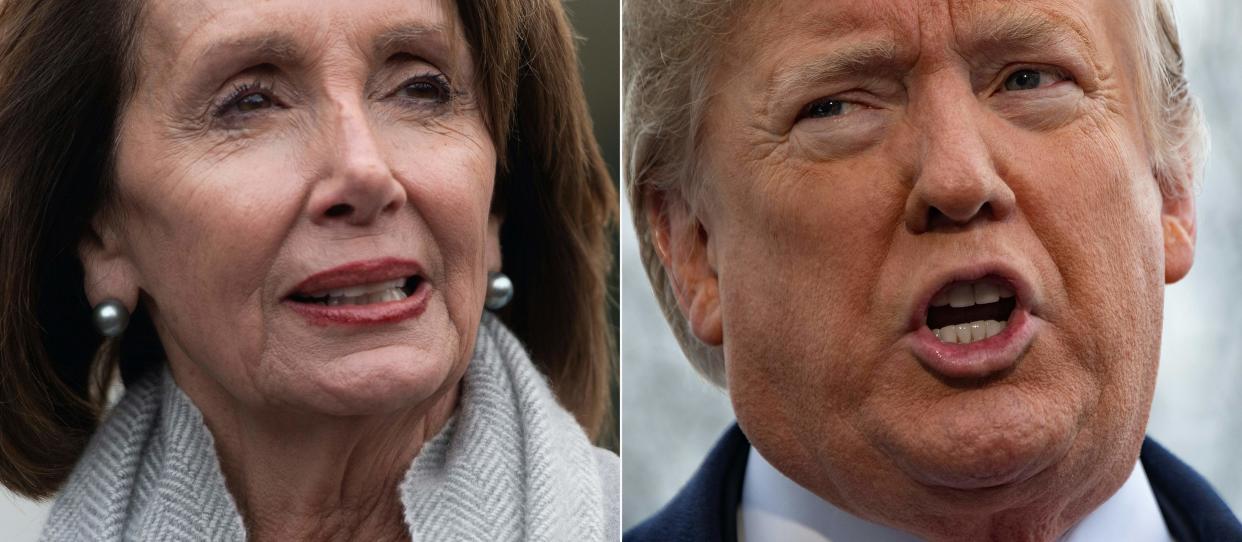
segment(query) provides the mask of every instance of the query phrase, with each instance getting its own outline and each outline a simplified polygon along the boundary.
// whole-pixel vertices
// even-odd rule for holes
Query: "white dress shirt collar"
[[[738,528],[739,542],[787,541],[792,542],[903,542],[920,540],[910,534],[856,517],[823,500],[786,477],[772,466],[752,447],[749,454],[738,512]],[[1061,542],[1086,542],[1124,540],[1135,542],[1167,542],[1171,539],[1141,463],[1136,462],[1130,476],[1119,490],[1063,536]]]

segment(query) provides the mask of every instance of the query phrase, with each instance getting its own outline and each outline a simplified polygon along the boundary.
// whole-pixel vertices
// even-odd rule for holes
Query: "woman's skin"
[[[1140,94],[1136,1],[770,1],[741,16],[711,76],[712,98],[704,116],[699,157],[704,185],[693,202],[668,193],[650,216],[663,265],[670,271],[680,304],[699,341],[724,347],[730,395],[740,424],[758,451],[784,474],[828,501],[855,514],[935,540],[1051,540],[1059,536],[1116,490],[1133,469],[1149,411],[1159,354],[1163,286],[1186,275],[1193,259],[1193,201],[1160,191],[1147,151]],[[1026,286],[1019,296],[1031,314],[1022,337],[994,341],[988,363],[950,363],[927,356],[921,307],[947,282],[980,272],[1000,273]]]
[[[499,269],[498,221],[489,215],[496,159],[476,92],[474,66],[453,2],[432,0],[320,1],[171,0],[147,3],[136,43],[137,84],[121,115],[116,150],[117,197],[94,222],[93,234],[80,246],[91,302],[117,296],[132,309],[140,302],[151,312],[176,382],[202,411],[215,440],[227,483],[254,539],[406,539],[397,485],[424,442],[439,431],[455,409],[460,379],[472,353],[489,270]],[[290,297],[308,276],[354,262],[418,262],[426,306],[389,321],[359,324],[307,316]]]

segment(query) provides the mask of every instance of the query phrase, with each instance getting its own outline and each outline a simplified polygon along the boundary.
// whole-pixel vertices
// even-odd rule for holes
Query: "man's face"
[[[761,455],[791,478],[848,511],[934,537],[1002,532],[1034,520],[1054,536],[1117,489],[1134,465],[1145,426],[1159,355],[1163,284],[1187,273],[1190,246],[1164,246],[1169,232],[1194,232],[1190,202],[1162,198],[1142,136],[1137,12],[1131,1],[824,1],[766,3],[740,16],[713,71],[699,157],[705,183],[693,215],[674,209],[664,219],[663,255],[697,335],[724,346],[729,388],[739,422]]]

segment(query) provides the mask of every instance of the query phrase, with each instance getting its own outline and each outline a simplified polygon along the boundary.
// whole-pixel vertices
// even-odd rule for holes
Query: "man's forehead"
[[[884,35],[893,42],[917,46],[933,37],[949,32],[955,34],[986,35],[993,26],[1014,19],[1032,22],[1047,22],[1046,27],[1061,26],[1084,35],[1094,23],[1093,9],[1110,4],[1129,5],[1129,0],[869,0],[779,0],[775,2],[756,2],[742,14],[735,29],[761,41],[798,37],[825,40],[856,34]],[[1110,12],[1117,12],[1114,7],[1108,6]]]
[[[930,67],[942,60],[966,59],[974,64],[989,64],[996,59],[1011,60],[1035,52],[1055,49],[1093,65],[1110,63],[1099,57],[1098,42],[1118,38],[1113,29],[1101,29],[1101,21],[1116,21],[1119,8],[1108,4],[1126,4],[1131,0],[917,0],[872,0],[859,2],[847,0],[780,1],[753,5],[740,14],[726,51],[716,68],[716,76],[729,77],[748,72],[758,77],[750,78],[767,96],[857,73],[897,77],[913,68],[917,61]]]

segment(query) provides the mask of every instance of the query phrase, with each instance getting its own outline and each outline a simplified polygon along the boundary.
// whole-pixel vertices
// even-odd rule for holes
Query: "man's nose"
[[[983,123],[987,122],[986,114],[967,85],[954,92],[940,92],[911,105],[917,133],[919,154],[914,168],[913,185],[906,204],[904,216],[907,227],[913,233],[962,229],[980,221],[1002,221],[1016,209],[1015,195],[998,171],[983,129]]]
[[[363,104],[350,99],[340,99],[334,102],[332,118],[325,121],[320,133],[321,143],[315,147],[327,161],[309,199],[308,211],[313,222],[322,225],[341,223],[356,226],[369,225],[385,214],[395,212],[407,203],[406,191],[394,174],[386,160],[380,141]]]

